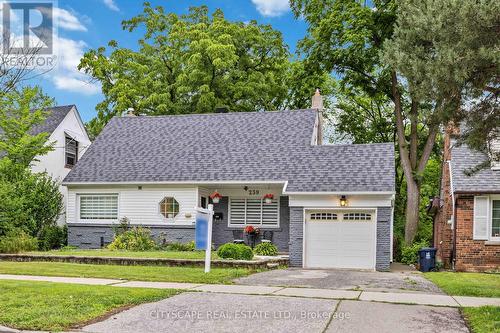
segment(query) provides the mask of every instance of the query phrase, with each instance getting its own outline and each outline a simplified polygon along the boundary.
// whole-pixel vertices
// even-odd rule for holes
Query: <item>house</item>
[[[498,271],[500,266],[500,162],[491,160],[491,167],[480,167],[491,158],[487,154],[473,150],[465,145],[456,145],[458,129],[450,128],[445,132],[440,198],[436,198],[433,202],[433,210],[437,212],[434,217],[434,245],[437,249],[437,258],[442,261],[445,267],[450,267],[460,271],[486,271],[491,270]],[[499,141],[494,141],[491,146],[493,152],[499,150]]]
[[[257,226],[271,238],[280,251],[290,253],[290,266],[328,268],[333,267],[388,270],[391,261],[394,185],[394,144],[322,145],[322,112],[315,108],[289,111],[222,113],[167,116],[135,116],[115,117],[106,126],[80,161],[62,182],[68,188],[67,219],[69,244],[83,248],[99,248],[113,240],[113,226],[126,216],[132,225],[140,225],[150,228],[153,236],[162,242],[187,242],[194,239],[195,206],[207,207],[211,194],[219,193],[222,197],[218,203],[214,203],[215,218],[212,238],[215,246],[238,239],[246,225]],[[263,196],[273,196],[268,204]]]
[[[68,105],[52,107],[46,110],[47,116],[44,122],[34,127],[31,132],[35,135],[44,132],[49,133],[48,142],[54,142],[54,149],[45,155],[36,157],[36,161],[32,163],[31,168],[32,172],[46,172],[55,180],[61,182],[82,156],[91,142],[88,136],[78,111],[75,105]],[[64,202],[66,202],[67,188],[60,185],[60,190],[64,197]],[[57,221],[59,225],[63,225],[66,219],[64,212]]]

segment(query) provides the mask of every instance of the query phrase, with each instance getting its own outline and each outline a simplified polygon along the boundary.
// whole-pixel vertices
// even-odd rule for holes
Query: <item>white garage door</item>
[[[306,212],[305,237],[305,267],[314,268],[340,268],[375,269],[376,238],[376,223],[375,211],[364,211],[312,210]]]

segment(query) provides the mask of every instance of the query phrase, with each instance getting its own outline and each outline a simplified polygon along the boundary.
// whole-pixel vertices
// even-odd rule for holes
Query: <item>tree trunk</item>
[[[407,190],[406,213],[405,236],[405,241],[406,245],[411,245],[414,239],[417,232],[419,219],[420,192],[419,184],[413,180],[411,181],[407,181]]]

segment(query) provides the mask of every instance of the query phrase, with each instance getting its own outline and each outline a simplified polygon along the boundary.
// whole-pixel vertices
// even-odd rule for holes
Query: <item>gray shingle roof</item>
[[[488,160],[488,156],[484,153],[471,149],[465,145],[453,146],[451,153],[451,162],[453,189],[456,192],[474,192],[478,193],[485,192],[500,192],[500,170],[493,170],[489,167],[483,168],[469,176],[464,171],[470,170]]]
[[[67,105],[65,106],[58,106],[46,109],[47,115],[43,123],[40,124],[33,127],[30,132],[32,135],[36,135],[46,131],[50,135],[59,125],[74,106],[75,105]],[[5,155],[5,151],[0,151],[0,158]],[[0,127],[0,135],[4,132]]]
[[[63,183],[107,182],[164,182],[183,181],[187,182],[242,181],[288,181],[287,191],[293,192],[334,191],[394,191],[394,151],[393,144],[310,146],[316,117],[316,110],[287,111],[144,117],[114,117],[65,179]]]
[[[33,127],[31,132],[34,135],[44,132],[51,134],[59,125],[75,105],[66,105],[64,106],[57,106],[44,110],[47,112],[47,116],[44,122],[40,124]]]

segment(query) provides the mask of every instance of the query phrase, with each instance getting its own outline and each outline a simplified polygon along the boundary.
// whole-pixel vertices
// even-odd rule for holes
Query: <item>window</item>
[[[345,213],[343,216],[343,220],[346,221],[371,221],[371,214],[365,213]]]
[[[178,215],[179,211],[179,203],[172,197],[165,197],[160,203],[159,205],[160,209],[160,213],[166,218],[174,218]]]
[[[491,233],[491,237],[498,238],[500,238],[500,200],[492,200],[492,216]]]
[[[86,194],[84,195],[79,195],[79,212],[81,220],[116,220],[118,217],[118,194]]]
[[[337,214],[333,213],[330,213],[324,212],[322,213],[311,213],[310,215],[310,219],[313,220],[337,220]]]
[[[78,142],[72,138],[66,135],[65,140],[65,166],[69,168],[73,167],[76,163],[78,158]]]
[[[208,206],[208,198],[206,197],[201,197],[200,204],[201,204],[201,208],[207,208]]]
[[[279,225],[279,200],[273,199],[271,203],[267,204],[260,198],[230,198],[229,209],[229,226],[243,226],[248,225],[265,226],[274,227]]]

